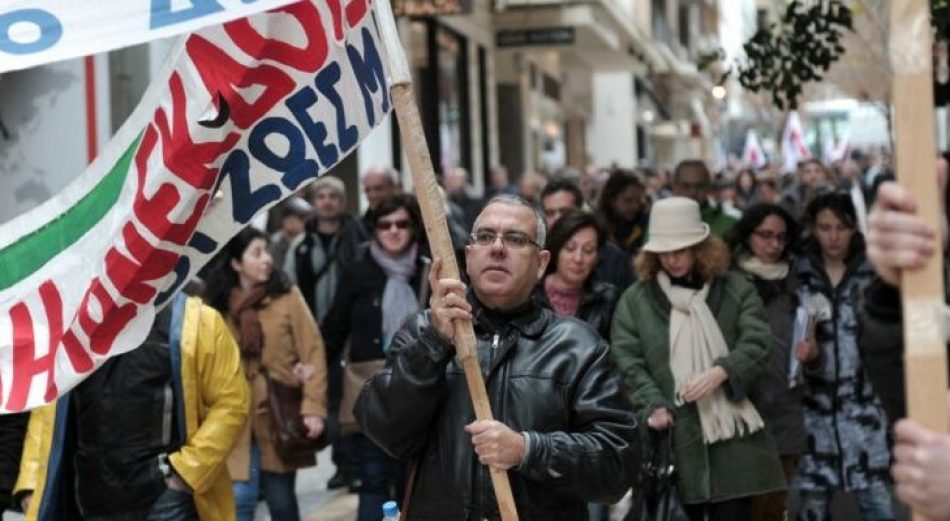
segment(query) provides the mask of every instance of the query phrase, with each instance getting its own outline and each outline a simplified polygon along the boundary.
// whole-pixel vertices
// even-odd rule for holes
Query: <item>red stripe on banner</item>
[[[85,81],[86,115],[87,151],[87,157],[89,164],[93,161],[97,155],[98,151],[97,132],[96,87],[95,78],[95,66],[94,57],[88,56],[84,59]]]

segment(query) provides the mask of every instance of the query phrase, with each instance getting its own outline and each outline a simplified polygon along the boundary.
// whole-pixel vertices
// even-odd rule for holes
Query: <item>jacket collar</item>
[[[467,295],[467,299],[473,308],[473,322],[476,327],[491,332],[503,332],[510,327],[519,331],[524,337],[538,337],[543,331],[550,316],[534,298],[529,298],[526,302],[516,309],[508,312],[502,312],[488,308],[478,300],[471,289]]]

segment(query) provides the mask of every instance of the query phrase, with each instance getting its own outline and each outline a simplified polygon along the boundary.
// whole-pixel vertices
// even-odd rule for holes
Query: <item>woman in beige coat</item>
[[[290,284],[280,270],[274,269],[265,233],[248,227],[232,239],[219,255],[218,265],[209,278],[205,293],[206,300],[225,316],[240,346],[245,373],[252,393],[250,421],[228,460],[228,468],[233,481],[238,520],[253,520],[259,492],[263,492],[272,519],[276,521],[296,521],[301,519],[294,489],[297,469],[315,465],[315,454],[306,454],[287,462],[278,455],[273,442],[267,391],[267,376],[286,385],[303,387],[303,397],[300,413],[311,437],[316,439],[323,433],[326,414],[326,358],[320,333],[297,287]]]

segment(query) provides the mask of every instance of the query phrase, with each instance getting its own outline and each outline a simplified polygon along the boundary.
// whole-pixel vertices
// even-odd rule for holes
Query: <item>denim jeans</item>
[[[253,521],[260,491],[263,493],[272,521],[299,521],[300,517],[298,504],[295,491],[296,472],[282,473],[276,473],[260,470],[260,450],[255,440],[251,448],[250,468],[249,481],[233,481],[232,485],[235,498],[238,521]]]
[[[890,491],[883,483],[877,483],[866,489],[854,490],[850,492],[856,501],[860,512],[860,520],[865,521],[891,521],[895,519]],[[817,521],[830,519],[830,505],[834,495],[834,490],[826,493],[806,491],[802,491],[801,498],[801,505],[799,515],[799,520]]]
[[[178,491],[166,489],[156,500],[147,512],[133,512],[98,516],[88,515],[83,518],[89,521],[136,521],[140,520],[151,521],[198,521],[197,513],[193,499],[190,493],[183,491]]]
[[[359,458],[359,475],[362,482],[359,495],[359,504],[357,521],[379,521],[382,517],[382,506],[386,501],[393,500],[401,502],[404,488],[405,474],[405,466],[388,455],[366,437],[360,434],[354,436]]]

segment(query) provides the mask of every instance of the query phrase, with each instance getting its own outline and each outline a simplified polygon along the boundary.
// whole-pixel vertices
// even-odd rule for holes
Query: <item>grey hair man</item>
[[[543,214],[531,204],[517,196],[499,196],[491,199],[475,221],[465,253],[470,289],[456,279],[442,279],[442,259],[435,260],[430,276],[430,309],[411,318],[394,337],[386,367],[365,385],[355,410],[364,433],[392,456],[419,461],[411,502],[414,521],[457,521],[500,518],[487,470],[508,471],[517,508],[522,519],[568,520],[587,519],[587,502],[613,502],[629,489],[635,469],[635,419],[621,393],[621,378],[613,364],[606,342],[589,325],[573,319],[560,319],[531,299],[533,289],[544,273],[551,254],[543,248],[546,230]],[[473,421],[471,404],[463,373],[453,356],[460,337],[454,322],[457,318],[473,320],[479,359],[496,420]]]

